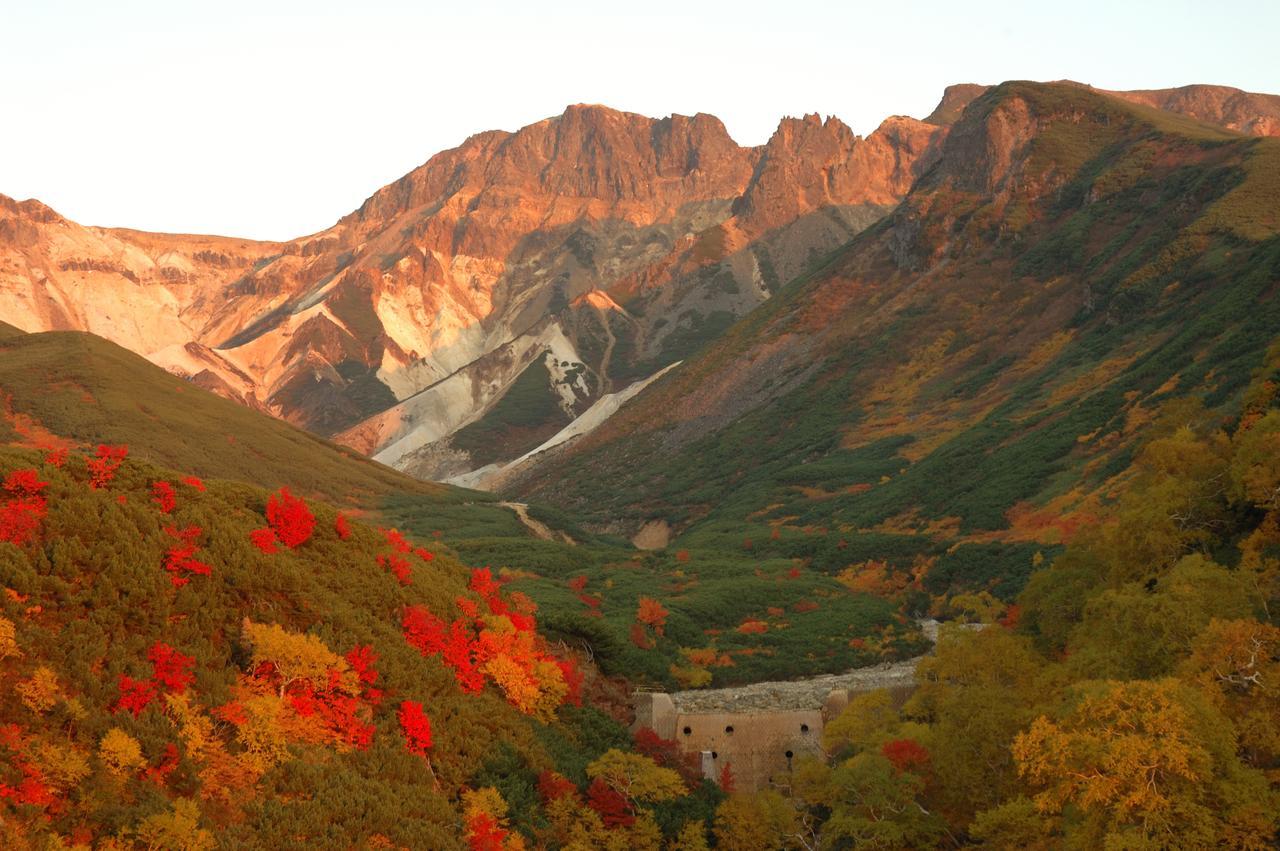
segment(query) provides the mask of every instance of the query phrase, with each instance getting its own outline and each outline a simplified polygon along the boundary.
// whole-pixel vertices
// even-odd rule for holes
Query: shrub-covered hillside
[[[663,768],[658,792],[617,799],[619,759],[659,772],[652,760],[622,751],[631,743],[614,720],[580,705],[584,675],[572,658],[540,637],[529,598],[506,592],[487,570],[470,570],[434,538],[420,544],[347,518],[324,504],[225,480],[204,480],[129,457],[124,447],[104,446],[92,453],[0,448],[0,844],[7,848],[412,847],[523,847],[507,823],[514,817],[531,839],[581,831],[601,841],[640,843],[676,831],[711,805],[686,796],[686,780]],[[549,815],[535,788],[539,775],[558,789],[559,809]],[[687,800],[658,821],[649,809],[667,799]]]

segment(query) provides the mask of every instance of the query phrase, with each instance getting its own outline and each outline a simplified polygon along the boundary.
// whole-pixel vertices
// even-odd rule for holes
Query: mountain
[[[1102,92],[1131,102],[1179,114],[1248,135],[1261,136],[1280,136],[1280,95],[1252,93],[1226,86],[1196,84],[1166,89],[1119,91],[1097,89]],[[947,87],[939,104],[927,119],[927,123],[949,126],[957,121],[968,103],[987,91],[989,87],[975,84],[960,84]],[[1085,85],[1066,81],[1062,82],[1074,85]]]
[[[992,88],[971,102],[948,136],[940,157],[893,212],[785,288],[704,351],[646,388],[596,431],[537,456],[504,476],[504,492],[555,504],[585,524],[627,534],[655,524],[672,528],[678,546],[736,547],[750,539],[756,553],[802,556],[833,571],[862,558],[884,559],[905,573],[921,558],[938,559],[926,586],[937,592],[962,575],[1009,596],[1025,581],[1036,552],[1049,553],[1098,511],[1133,452],[1176,398],[1197,396],[1212,412],[1229,413],[1275,335],[1280,308],[1273,291],[1280,268],[1280,215],[1270,199],[1280,186],[1280,140],[1248,137],[1074,85],[1013,82]]]
[[[897,117],[863,140],[836,119],[786,119],[766,146],[747,149],[732,142],[719,120],[706,115],[657,119],[581,104],[519,131],[479,133],[383,189],[326,231],[282,244],[81,227],[36,202],[0,202],[0,317],[26,330],[86,330],[105,336],[196,383],[425,476],[460,472],[532,449],[603,396],[618,391],[685,356],[763,300],[815,256],[843,242],[895,203],[935,152],[942,129]],[[511,388],[519,388],[515,415],[495,409]],[[471,424],[476,426],[452,444],[447,438]]]

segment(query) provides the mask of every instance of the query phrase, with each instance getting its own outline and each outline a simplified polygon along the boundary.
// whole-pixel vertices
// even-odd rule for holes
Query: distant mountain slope
[[[974,99],[948,137],[941,157],[894,212],[735,326],[717,343],[645,390],[595,433],[548,453],[510,492],[558,504],[599,527],[627,533],[658,519],[684,531],[683,542],[755,543],[756,551],[815,555],[838,567],[855,533],[873,534],[876,556],[909,564],[921,541],[1049,545],[1064,539],[1125,464],[1135,442],[1169,399],[1193,394],[1212,407],[1230,407],[1280,327],[1280,207],[1280,140],[1249,138],[1068,84],[1007,83]],[[998,553],[973,548],[969,562],[991,562]]]
[[[1179,114],[1248,135],[1261,136],[1280,136],[1280,95],[1253,93],[1226,86],[1194,84],[1175,88],[1131,91],[1096,90],[1128,101]],[[948,87],[936,109],[924,120],[928,123],[949,126],[959,119],[967,104],[991,88],[974,84],[959,84]]]

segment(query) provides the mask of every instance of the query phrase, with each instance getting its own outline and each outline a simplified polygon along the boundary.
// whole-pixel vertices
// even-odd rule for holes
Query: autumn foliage
[[[269,526],[280,543],[291,550],[310,540],[315,524],[315,518],[303,499],[292,495],[285,486],[267,500],[266,515]]]
[[[211,574],[212,567],[194,557],[199,550],[196,540],[202,535],[203,530],[196,526],[188,526],[181,529],[174,527],[166,527],[164,531],[177,542],[167,550],[163,568],[170,573],[170,581],[174,587],[182,587],[189,583],[192,576],[207,576]]]
[[[406,700],[401,703],[398,713],[399,724],[406,743],[406,748],[411,752],[425,756],[433,744],[430,721],[424,711],[421,703]]]
[[[536,622],[532,614],[532,601],[522,595],[509,601],[503,598],[500,585],[488,569],[473,569],[469,589],[481,599],[484,610],[466,598],[457,601],[464,616],[447,623],[423,606],[411,606],[404,611],[401,624],[406,641],[423,655],[439,657],[454,673],[456,682],[465,694],[481,691],[487,679],[497,685],[509,702],[522,712],[547,720],[565,700],[578,700],[581,680],[576,667],[551,655],[536,632]]]
[[[152,488],[152,500],[163,514],[171,514],[176,507],[176,495],[173,486],[167,481],[161,480],[153,483]]]
[[[128,455],[129,451],[127,445],[110,445],[102,444],[97,446],[94,457],[88,461],[88,469],[90,473],[90,487],[94,489],[101,489],[106,487],[112,482],[117,471]]]
[[[6,499],[0,510],[0,542],[9,542],[22,547],[33,538],[48,510],[48,503],[43,494],[49,482],[41,481],[35,469],[20,469],[9,474],[5,479],[2,486]]]

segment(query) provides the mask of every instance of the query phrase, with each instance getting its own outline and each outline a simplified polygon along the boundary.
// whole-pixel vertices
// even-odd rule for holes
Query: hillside
[[[1172,398],[1197,396],[1215,416],[1232,412],[1253,368],[1276,335],[1280,220],[1270,201],[1280,180],[1280,142],[1249,138],[1067,84],[1007,83],[972,101],[948,137],[941,156],[896,210],[730,330],[718,343],[642,392],[597,432],[545,454],[508,492],[556,504],[589,525],[627,534],[658,520],[678,531],[674,546],[725,550],[751,542],[754,554],[799,556],[826,573],[886,560],[903,582],[926,569],[925,587],[934,593],[977,584],[1007,598],[1018,592],[1035,562],[1051,554],[1105,503],[1137,444]]]
[[[540,773],[576,792],[600,773],[596,761],[632,748],[623,727],[582,699],[599,704],[601,681],[539,635],[529,598],[509,593],[484,570],[469,570],[436,540],[421,545],[348,519],[326,506],[236,482],[202,481],[128,457],[106,465],[76,453],[53,457],[3,446],[0,450],[0,669],[0,842],[9,849],[64,847],[202,849],[233,847],[506,848],[507,800],[516,824],[533,838],[591,829],[615,842],[669,832],[708,817],[721,794],[671,773],[665,799],[680,799],[656,814],[648,804],[626,825],[605,830],[592,809],[561,809],[550,823],[534,792]]]
[[[485,496],[412,479],[297,428],[207,392],[105,339],[81,332],[49,332],[30,335],[0,327],[0,390],[3,400],[0,440],[38,448],[64,445],[125,444],[157,464],[186,469],[199,476],[258,482],[263,487],[289,486],[295,490],[352,506],[371,507],[395,491],[417,494],[445,502]]]

